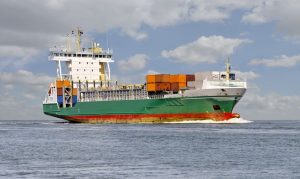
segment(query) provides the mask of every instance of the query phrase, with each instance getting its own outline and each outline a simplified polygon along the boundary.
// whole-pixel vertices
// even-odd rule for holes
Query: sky
[[[238,76],[247,80],[248,89],[245,95],[235,108],[234,112],[240,113],[242,118],[249,120],[299,120],[300,108],[300,85],[299,81],[300,51],[300,1],[294,0],[149,0],[41,0],[0,0],[0,120],[9,120],[28,119],[32,120],[45,119],[51,119],[42,113],[42,103],[51,82],[55,80],[56,74],[56,64],[48,60],[48,50],[53,44],[64,42],[66,35],[78,26],[82,29],[86,38],[98,41],[103,48],[113,50],[113,59],[115,63],[111,64],[112,75],[113,79],[126,83],[144,83],[146,73],[192,73],[202,71],[224,71],[226,58],[231,58],[232,69]]]

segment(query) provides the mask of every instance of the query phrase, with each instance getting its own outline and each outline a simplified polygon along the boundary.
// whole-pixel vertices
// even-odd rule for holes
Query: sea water
[[[73,124],[53,119],[53,121],[37,120],[27,121],[23,120],[13,121],[0,121],[0,178],[290,178],[300,178],[300,121],[292,121],[284,120],[280,121],[264,120],[259,120],[251,122],[243,121],[225,124],[213,123],[197,123],[155,124],[117,124],[107,125]]]

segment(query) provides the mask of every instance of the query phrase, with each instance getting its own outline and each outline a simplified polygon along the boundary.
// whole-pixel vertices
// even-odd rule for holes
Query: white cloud
[[[140,73],[128,73],[121,75],[114,75],[113,82],[115,79],[118,83],[118,84],[122,85],[135,84],[144,84],[145,82],[145,75],[143,73],[139,72]]]
[[[206,62],[207,63],[214,63],[219,60],[226,58],[232,54],[237,47],[244,43],[249,43],[251,40],[244,39],[240,39],[226,38],[222,36],[203,36],[193,42],[179,46],[173,50],[163,50],[161,53],[162,56],[166,58],[172,58],[176,62],[193,64]]]
[[[286,95],[273,92],[262,93],[261,89],[255,84],[251,82],[247,84],[248,87],[246,93],[234,109],[234,112],[240,113],[242,118],[250,120],[298,120],[299,113],[300,107],[300,96],[296,94],[292,94]]]
[[[190,13],[190,18],[194,21],[218,22],[222,21],[226,19],[230,18],[231,12],[235,10],[243,10],[252,9],[254,6],[262,0],[243,1],[229,0],[225,1],[221,0],[213,0],[209,1],[201,0],[197,0],[195,1],[190,1],[190,7],[189,11],[191,14]]]
[[[149,74],[156,74],[160,73],[154,70],[149,70],[146,72],[142,71],[138,71],[134,73],[130,73],[114,74],[112,78],[114,82],[116,80],[117,80],[119,84],[144,84],[146,80],[146,75]]]
[[[0,1],[0,31],[3,30],[17,34],[21,34],[22,38],[26,38],[30,34],[40,35],[45,33],[49,35],[68,32],[74,25],[78,25],[89,31],[105,32],[112,29],[120,29],[125,33],[130,36],[137,39],[143,39],[147,37],[147,33],[141,32],[142,25],[146,25],[154,28],[159,27],[168,26],[191,21],[197,22],[201,21],[208,22],[219,22],[229,18],[232,11],[242,9],[251,9],[258,1],[212,0],[211,1],[203,0],[166,0],[162,1],[158,0],[129,0],[125,1],[113,0],[91,0],[87,1],[75,0],[50,0],[46,2],[31,0],[27,0],[16,3],[13,1]],[[11,36],[9,37],[1,37],[9,40]]]
[[[215,0],[210,1],[202,0],[166,0],[162,1],[158,0],[130,0],[126,1],[112,0],[91,0],[87,1],[75,0],[50,0],[46,2],[33,0],[26,0],[17,3],[13,1],[0,1],[0,37],[0,47],[4,48],[11,47],[16,47],[17,51],[24,50],[30,51],[27,56],[35,51],[41,51],[48,47],[50,42],[55,42],[59,41],[62,34],[66,34],[72,29],[78,26],[82,27],[84,31],[89,31],[101,33],[116,29],[129,36],[137,40],[147,39],[148,35],[143,29],[143,25],[154,28],[162,27],[191,22],[221,22],[230,18],[231,13],[235,10],[244,9],[251,9],[256,3],[256,1],[243,1],[227,0],[229,1]],[[28,58],[20,57],[23,52],[17,52],[16,60],[5,60],[1,59],[0,66],[5,67],[11,65],[13,61],[20,66],[29,63],[32,56]],[[7,53],[2,51],[0,56],[4,54]]]
[[[296,64],[300,62],[300,55],[294,56],[288,57],[290,56],[283,55],[282,56],[274,58],[275,59],[254,59],[250,60],[249,64],[252,65],[263,65],[269,67],[292,67],[298,65]]]
[[[129,73],[115,74],[112,79],[115,80],[117,80],[119,84],[144,84],[146,80],[146,75],[149,74],[156,74],[160,73],[154,70],[149,70],[145,73],[144,71],[140,71],[133,73]]]
[[[0,87],[2,90],[0,94],[0,112],[1,114],[0,119],[34,119],[42,117],[42,111],[41,107],[42,105],[42,101],[47,91],[49,84],[55,80],[55,77],[51,77],[47,75],[41,74],[36,74],[29,71],[24,70],[20,70],[15,72],[0,72]]]
[[[37,54],[38,53],[36,49],[32,48],[29,47],[29,48],[17,46],[11,46],[5,45],[1,46],[0,47],[0,57],[12,57],[27,58]]]
[[[18,67],[28,63],[28,62],[32,61],[33,57],[38,54],[38,53],[37,49],[30,47],[12,46],[7,45],[3,45],[1,46],[0,47],[0,68],[4,68],[10,65],[12,65]]]
[[[236,75],[237,77],[243,79],[248,80],[252,80],[257,78],[261,76],[260,75],[252,71],[245,72],[237,71],[233,71]]]
[[[263,95],[251,92],[246,92],[245,96],[241,100],[238,104],[236,110],[234,111],[242,113],[242,117],[250,118],[256,120],[264,119],[269,120],[278,119],[276,120],[293,119],[297,119],[300,108],[300,96],[292,95],[281,95],[274,93]]]
[[[265,7],[266,7],[269,2],[261,2],[261,4],[258,4],[254,9],[253,7],[252,12],[246,14],[242,17],[242,21],[248,23],[258,24],[267,22],[269,20],[264,16],[266,15],[262,15],[266,12],[263,11]]]
[[[263,23],[273,21],[278,24],[278,29],[292,37],[300,37],[300,25],[297,20],[300,14],[300,2],[296,0],[289,0],[285,1],[275,0],[271,1],[267,0],[240,1],[232,0],[225,1],[221,0],[213,0],[209,1],[203,0],[166,0],[162,1],[156,0],[132,0],[124,1],[112,0],[108,1],[102,0],[91,0],[87,2],[76,0],[50,0],[46,3],[41,1],[29,0],[16,3],[13,1],[0,1],[0,33],[5,35],[0,35],[0,46],[5,45],[23,47],[29,47],[37,49],[44,48],[47,46],[50,40],[58,39],[61,34],[65,34],[76,26],[80,26],[86,31],[91,31],[103,33],[113,29],[119,29],[124,33],[135,39],[140,40],[147,38],[148,34],[142,30],[143,25],[155,28],[191,22],[221,22],[230,18],[232,12],[238,10],[251,11],[244,15],[242,21],[250,23]]]
[[[148,70],[146,74],[144,75],[151,74],[160,74],[160,73],[154,70]]]
[[[120,70],[125,71],[134,71],[141,70],[145,67],[147,62],[148,56],[144,54],[137,54],[133,56],[126,60],[122,60],[118,61],[118,66]]]
[[[300,1],[296,0],[284,0],[286,1],[278,0],[264,0],[266,1],[261,1],[261,3],[257,4],[255,8],[253,8],[251,12],[244,15],[242,19],[243,22],[257,24],[269,22],[275,22],[277,25],[277,29],[279,32],[283,32],[287,37],[292,39],[299,40],[300,38],[300,26],[299,22],[300,10]]]
[[[23,70],[19,70],[16,72],[1,72],[0,75],[0,81],[5,84],[16,85],[24,85],[28,87],[36,88],[37,87],[47,85],[56,78],[48,76],[47,75],[39,74],[35,74],[29,71]]]

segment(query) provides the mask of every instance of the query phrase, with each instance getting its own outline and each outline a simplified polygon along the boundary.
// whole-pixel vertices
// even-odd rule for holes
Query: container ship
[[[91,42],[89,48],[83,48],[82,41],[83,32],[78,28],[69,35],[66,45],[62,47],[56,47],[50,48],[49,57],[49,61],[55,61],[57,65],[57,77],[55,81],[51,83],[43,103],[43,110],[44,114],[63,119],[70,122],[85,123],[156,123],[207,120],[224,121],[233,118],[239,118],[240,115],[232,112],[234,107],[242,97],[246,91],[246,81],[238,78],[232,71],[228,60],[225,71],[197,72],[193,74],[149,74],[145,76],[145,82],[141,84],[130,84],[124,85],[120,84],[116,81],[111,80],[110,64],[114,62],[112,50],[103,50],[99,43]]]

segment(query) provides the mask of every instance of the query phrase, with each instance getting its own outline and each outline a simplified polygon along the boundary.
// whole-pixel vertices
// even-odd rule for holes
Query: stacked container
[[[146,76],[147,86],[147,91],[153,92],[160,91],[170,91],[170,75],[168,74],[159,74],[155,75],[148,75]]]
[[[76,106],[75,105],[77,102],[77,96],[78,92],[77,88],[72,88],[72,106]]]
[[[152,75],[152,74],[146,76],[147,86],[147,91],[150,92],[154,92],[169,91],[178,92],[179,90],[187,87],[187,82],[190,81],[195,81],[195,77],[194,75],[180,74],[162,74]]]
[[[56,80],[57,98],[57,103],[62,107],[67,107],[72,105],[73,107],[77,102],[77,88],[72,88],[71,82],[68,80]]]
[[[181,89],[186,87],[186,75],[184,74],[177,74],[175,75],[171,75],[171,79],[170,81],[171,87],[171,91],[177,92]]]

